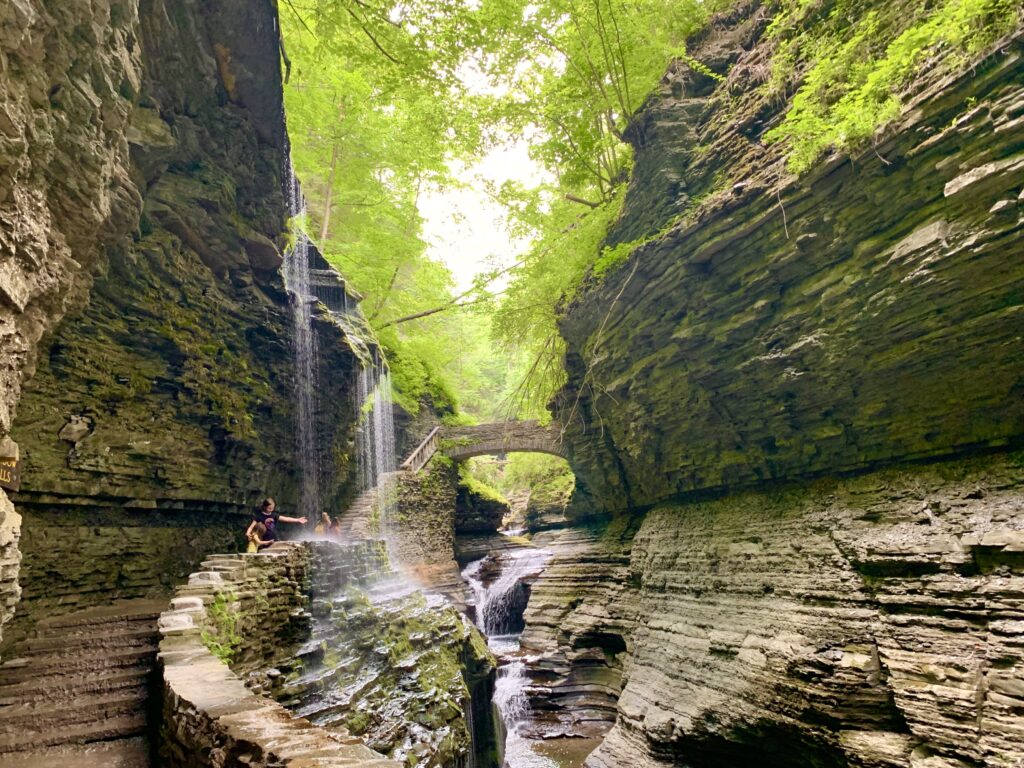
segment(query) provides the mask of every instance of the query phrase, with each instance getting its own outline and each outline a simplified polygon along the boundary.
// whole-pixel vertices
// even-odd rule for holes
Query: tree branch
[[[565,193],[564,198],[569,201],[579,203],[587,206],[593,209],[601,206],[601,202],[595,202],[581,198],[570,193]]]
[[[389,53],[377,40],[372,33],[368,30],[364,20],[359,17],[353,10],[346,5],[345,8],[346,12],[355,20],[362,31],[369,39],[382,55],[395,64],[400,65],[403,63]]]
[[[461,300],[483,289],[483,287],[493,282],[505,274],[522,265],[521,260],[493,274],[481,285],[475,285],[447,302],[437,307],[393,320],[376,327],[380,329],[439,313],[446,310],[470,306],[488,300],[492,296],[486,295],[465,303]]]
[[[454,300],[446,304],[434,308],[395,319],[378,326],[378,330],[391,326],[430,316],[445,311],[474,305],[488,300],[491,296],[485,296],[474,300],[466,302],[458,303]]]

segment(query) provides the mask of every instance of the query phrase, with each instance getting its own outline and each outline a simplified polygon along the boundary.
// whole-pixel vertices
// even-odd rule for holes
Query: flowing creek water
[[[520,646],[520,636],[523,629],[523,612],[529,597],[527,581],[541,573],[551,555],[550,551],[532,546],[511,549],[469,563],[461,573],[473,591],[473,605],[477,627],[487,636],[489,646],[499,660],[493,703],[500,718],[504,739],[502,765],[506,768],[568,768],[582,764],[582,757],[566,761],[541,741],[524,736],[523,728],[530,716],[527,669],[529,658],[525,657]],[[496,578],[489,579],[495,560],[501,565]]]

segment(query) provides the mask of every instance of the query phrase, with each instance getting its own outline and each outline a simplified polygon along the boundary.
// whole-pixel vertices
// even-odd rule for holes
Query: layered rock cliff
[[[644,506],[682,493],[719,490],[822,473],[863,470],[895,461],[936,458],[1018,441],[1024,430],[1020,355],[1022,262],[1020,121],[1024,42],[1014,35],[962,73],[943,76],[926,72],[917,81],[900,119],[860,155],[828,157],[799,179],[785,171],[783,144],[764,145],[763,133],[780,119],[785,107],[754,86],[772,51],[760,36],[768,20],[763,10],[748,9],[720,22],[692,51],[729,79],[708,92],[707,79],[681,66],[671,71],[631,128],[638,158],[623,217],[611,235],[613,242],[668,230],[637,251],[626,264],[571,305],[561,326],[568,345],[569,382],[557,400],[556,417],[565,427],[574,470],[605,510]]]
[[[1024,465],[1017,448],[1024,433],[1024,366],[1019,355],[1022,303],[1023,46],[1018,32],[960,73],[920,72],[899,119],[861,154],[829,157],[799,179],[785,171],[783,147],[761,142],[786,108],[754,87],[773,51],[763,34],[771,12],[752,4],[712,24],[689,51],[725,79],[721,84],[678,65],[630,128],[638,159],[623,216],[610,236],[613,242],[656,235],[613,274],[591,285],[569,308],[561,327],[568,347],[569,382],[555,403],[573,467],[591,495],[569,511],[614,520],[556,555],[527,608],[524,645],[541,656],[531,669],[536,708],[582,735],[616,702],[616,724],[586,764],[595,768],[663,766],[1017,766],[1024,758],[1024,559]]]
[[[128,148],[125,136],[134,95],[141,85],[141,70],[134,31],[137,19],[133,3],[114,2],[97,13],[89,2],[47,4],[22,0],[0,8],[0,89],[5,107],[0,118],[0,314],[4,343],[0,405],[0,438],[8,435],[25,375],[30,374],[38,357],[40,341],[74,304],[81,302],[89,286],[88,268],[100,259],[104,245],[118,240],[129,231],[142,203],[127,171]],[[17,573],[20,519],[5,495],[0,491],[0,536],[5,574]],[[9,617],[18,598],[17,579],[4,576],[0,625]],[[16,455],[18,449],[5,440],[3,455]],[[84,81],[76,82],[72,71],[90,73]]]
[[[0,436],[11,432],[21,450],[23,483],[14,501],[23,516],[21,623],[31,622],[34,612],[62,610],[90,602],[160,593],[185,576],[206,552],[234,548],[247,521],[239,516],[262,495],[274,495],[286,512],[297,502],[291,313],[279,271],[287,208],[283,192],[287,162],[276,11],[272,2],[167,3],[160,0],[101,3],[19,0],[0,11],[4,63],[0,83],[10,109],[3,130],[3,231],[4,392]],[[353,474],[355,373],[367,351],[361,323],[342,300],[338,316],[321,308],[315,319],[319,352],[321,484],[327,498],[346,497]],[[17,570],[4,568],[5,587],[11,595]]]
[[[1022,757],[1021,681],[1024,677],[1023,625],[1024,517],[1022,455],[1013,454],[903,469],[734,494],[715,500],[663,504],[642,517],[626,518],[561,550],[532,592],[523,645],[544,655],[532,670],[541,728],[545,711],[571,733],[585,734],[610,715],[609,704],[618,699],[617,724],[587,764],[595,766],[741,765],[916,766],[1014,766]]]

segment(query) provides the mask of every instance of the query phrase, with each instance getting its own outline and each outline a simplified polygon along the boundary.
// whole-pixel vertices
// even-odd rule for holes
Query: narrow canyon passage
[[[0,767],[26,768],[1024,768],[1024,14],[1008,0],[587,0],[421,0],[5,0],[0,18]]]

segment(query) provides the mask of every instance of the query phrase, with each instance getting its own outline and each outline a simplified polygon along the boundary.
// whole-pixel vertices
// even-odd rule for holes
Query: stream
[[[504,739],[502,758],[502,768],[578,768],[594,745],[580,743],[589,740],[569,739],[541,740],[527,737],[522,733],[530,717],[527,668],[530,658],[524,655],[520,646],[520,636],[524,628],[523,612],[529,599],[528,580],[542,572],[552,552],[541,548],[523,547],[506,550],[469,563],[461,573],[473,592],[472,606],[476,625],[486,636],[489,646],[499,660],[493,702],[499,716]]]

